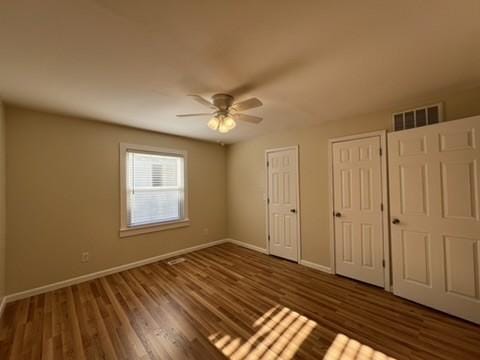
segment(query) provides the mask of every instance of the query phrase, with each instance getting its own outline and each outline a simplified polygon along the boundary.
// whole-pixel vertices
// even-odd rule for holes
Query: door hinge
[[[267,167],[269,167],[269,161],[267,161],[266,165],[267,163]]]
[[[267,204],[270,204],[270,200],[271,199],[267,198]]]
[[[383,153],[382,148],[379,148],[379,154],[381,157]]]
[[[383,203],[381,203],[380,208],[383,213],[384,209]]]
[[[268,241],[270,241],[270,233],[268,236]]]
[[[385,268],[385,260],[382,260],[382,267]]]

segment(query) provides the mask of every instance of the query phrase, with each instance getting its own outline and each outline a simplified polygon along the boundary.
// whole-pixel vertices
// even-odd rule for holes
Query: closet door
[[[388,138],[391,230],[393,283],[394,293],[400,296],[469,320],[480,324],[480,227],[479,200],[480,178],[479,173],[480,151],[480,116],[391,133]]]
[[[365,138],[334,143],[332,148],[333,154],[334,221],[335,235],[335,255],[336,273],[375,285],[384,287],[385,283],[384,274],[383,220],[382,209],[382,191],[380,147],[380,136],[373,136]]]

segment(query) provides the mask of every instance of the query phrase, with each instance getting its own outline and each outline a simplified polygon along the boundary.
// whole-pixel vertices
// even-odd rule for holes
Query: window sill
[[[128,237],[148,233],[161,231],[166,230],[183,227],[186,227],[190,225],[190,219],[184,219],[182,220],[168,222],[160,224],[156,224],[139,226],[130,228],[124,228],[120,229],[120,237]]]

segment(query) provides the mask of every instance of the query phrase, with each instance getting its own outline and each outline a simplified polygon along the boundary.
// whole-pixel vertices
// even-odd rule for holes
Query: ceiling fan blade
[[[264,104],[257,98],[251,98],[249,99],[248,99],[232,105],[232,108],[237,111],[242,111],[250,109],[261,106]]]
[[[197,95],[187,95],[193,98],[194,100],[203,105],[209,107],[213,109],[217,109],[211,102],[201,96]]]
[[[212,113],[195,113],[193,114],[178,114],[175,116],[180,117],[188,117],[205,116],[211,116],[214,114]]]
[[[237,113],[235,114],[233,114],[232,117],[236,120],[243,121],[256,124],[260,123],[263,119],[259,117],[245,114]]]

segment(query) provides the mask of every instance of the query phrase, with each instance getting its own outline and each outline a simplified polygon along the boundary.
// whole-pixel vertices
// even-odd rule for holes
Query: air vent
[[[179,264],[177,263],[185,262],[186,260],[185,258],[181,257],[182,258],[178,258],[168,261],[167,264],[171,266],[174,265]]]
[[[423,126],[438,123],[443,121],[443,107],[442,103],[439,103],[426,106],[408,110],[398,113],[394,113],[392,117],[393,121],[393,127],[394,131],[409,129]]]

